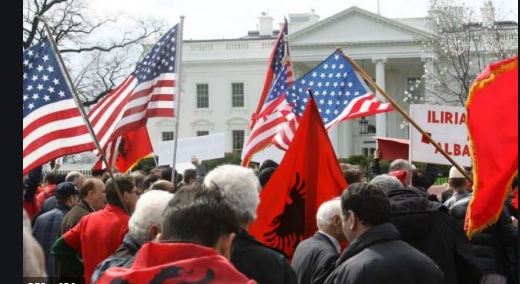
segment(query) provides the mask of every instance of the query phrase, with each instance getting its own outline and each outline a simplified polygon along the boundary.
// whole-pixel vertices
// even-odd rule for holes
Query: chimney
[[[273,34],[273,18],[267,15],[267,13],[263,12],[262,13],[262,14],[259,18],[258,16],[259,22],[259,32],[260,36],[265,36],[267,35],[272,36]]]
[[[490,27],[494,25],[495,21],[495,11],[491,1],[486,1],[481,9],[482,21],[482,26],[485,27]]]

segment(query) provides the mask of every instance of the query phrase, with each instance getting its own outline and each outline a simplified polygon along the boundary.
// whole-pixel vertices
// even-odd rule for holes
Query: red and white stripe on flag
[[[148,118],[155,117],[171,117],[175,116],[174,107],[175,99],[177,92],[176,83],[177,79],[176,44],[179,39],[178,24],[165,34],[151,49],[144,59],[138,63],[136,69],[120,84],[97,104],[88,114],[90,120],[101,147],[107,156],[107,161],[113,166],[117,158],[117,149],[122,136],[127,132],[146,125]]]
[[[40,42],[23,51],[23,175],[27,174],[33,169],[49,161],[65,155],[92,150],[95,146],[83,120],[59,65],[57,57],[47,37]]]

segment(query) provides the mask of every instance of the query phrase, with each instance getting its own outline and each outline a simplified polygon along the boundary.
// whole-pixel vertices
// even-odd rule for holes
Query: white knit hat
[[[465,176],[454,166],[453,165],[450,169],[449,174],[449,178],[465,178]]]

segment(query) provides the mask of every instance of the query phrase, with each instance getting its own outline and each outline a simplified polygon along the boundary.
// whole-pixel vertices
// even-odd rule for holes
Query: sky
[[[181,15],[185,15],[183,39],[211,39],[234,38],[245,36],[248,31],[257,30],[258,17],[263,12],[267,12],[273,18],[275,24],[283,21],[284,16],[293,13],[306,13],[314,9],[316,14],[320,16],[321,20],[354,6],[376,13],[379,1],[380,12],[384,17],[394,18],[425,17],[427,12],[428,0],[293,0],[148,0],[90,0],[91,9],[99,16],[110,15],[118,17],[122,16],[138,18],[152,18],[164,21],[167,24],[172,26],[178,22]],[[516,0],[492,0],[498,15],[502,15],[504,19],[518,21],[518,4]],[[479,8],[485,0],[466,0],[461,2],[470,7]]]

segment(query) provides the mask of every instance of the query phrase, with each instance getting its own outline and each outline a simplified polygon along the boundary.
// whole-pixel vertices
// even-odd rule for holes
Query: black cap
[[[63,182],[59,184],[58,184],[55,190],[55,196],[57,200],[65,200],[71,196],[71,195],[78,194],[78,191],[75,185],[71,182]]]

